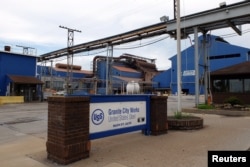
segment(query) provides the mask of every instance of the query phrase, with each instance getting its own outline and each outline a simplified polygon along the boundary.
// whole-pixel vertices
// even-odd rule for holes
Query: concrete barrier
[[[20,103],[24,103],[24,96],[0,96],[0,105],[3,104]]]

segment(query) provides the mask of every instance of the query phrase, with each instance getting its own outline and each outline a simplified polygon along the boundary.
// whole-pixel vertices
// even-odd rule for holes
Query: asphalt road
[[[197,116],[204,117],[204,128],[196,131],[169,131],[167,134],[158,136],[145,136],[140,132],[135,132],[91,141],[91,147],[90,158],[82,160],[66,166],[76,167],[80,166],[101,167],[163,167],[161,166],[188,167],[195,166],[200,167],[207,166],[207,150],[247,150],[250,146],[250,117],[230,117],[215,115],[206,115],[202,114]],[[8,167],[22,166],[49,167],[61,166],[46,159],[47,119],[47,102],[42,103],[9,104],[0,106],[0,158],[1,166]],[[168,110],[170,116],[177,108],[177,96],[170,96],[168,99]],[[194,107],[194,96],[184,96],[182,102],[183,107]]]

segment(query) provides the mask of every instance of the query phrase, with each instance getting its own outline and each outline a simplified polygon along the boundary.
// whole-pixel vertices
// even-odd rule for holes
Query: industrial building
[[[135,93],[140,93],[149,94],[157,92],[165,93],[167,92],[173,94],[177,92],[177,59],[176,55],[170,58],[172,64],[171,68],[165,71],[158,71],[156,67],[155,60],[126,53],[118,57],[111,57],[112,61],[107,61],[107,56],[97,56],[93,58],[93,71],[82,70],[80,65],[73,65],[69,67],[65,64],[57,63],[55,66],[37,65],[37,56],[24,54],[14,53],[7,49],[0,52],[0,96],[24,96],[25,101],[30,101],[39,100],[45,96],[47,90],[53,90],[54,93],[65,90],[66,79],[70,77],[70,87],[71,93],[78,94],[127,94],[126,85],[131,82],[139,83],[140,87],[140,91]],[[211,35],[206,35],[206,46],[208,50],[209,60],[208,69],[211,72],[240,63],[242,63],[250,60],[250,49],[232,45],[220,37]],[[195,94],[195,88],[194,51],[194,47],[191,46],[181,52],[182,60],[182,92],[188,94]],[[204,70],[203,35],[199,39],[199,62],[200,94],[204,93],[203,85],[204,81]]]
[[[240,63],[245,62],[250,60],[250,48],[245,48],[231,44],[226,41],[222,38],[217,36],[209,35],[209,33],[206,37],[206,42],[205,46],[208,51],[208,71],[212,72],[219,69],[230,66]],[[182,82],[182,92],[188,94],[195,94],[195,80],[194,51],[194,47],[190,45],[190,47],[182,51],[181,54],[182,63],[181,64],[182,74],[181,78]],[[163,92],[166,92],[174,94],[177,92],[177,57],[176,55],[168,59],[171,61],[171,66],[168,70],[164,71],[157,75],[153,78],[153,82],[158,83],[154,85],[155,90]],[[205,68],[204,61],[203,36],[200,36],[198,42],[199,40],[199,74],[200,94],[204,94],[204,66]]]
[[[97,56],[93,58],[93,70],[91,71],[82,70],[80,65],[74,65],[68,69],[66,64],[56,63],[55,67],[51,66],[41,65],[36,66],[36,56],[12,53],[4,50],[1,54],[1,80],[5,81],[1,83],[1,95],[25,95],[26,102],[40,97],[38,86],[40,88],[44,82],[43,91],[51,90],[55,93],[56,92],[65,90],[65,85],[68,75],[70,75],[70,88],[74,94],[127,94],[126,85],[130,82],[140,83],[140,93],[150,93],[159,92],[164,93],[168,92],[173,94],[177,92],[177,60],[176,55],[170,58],[172,64],[171,68],[163,72],[159,72],[156,67],[155,60],[126,53],[118,57],[112,57],[111,63],[107,63],[107,56]],[[222,38],[217,36],[207,35],[206,47],[208,48],[209,56],[209,71],[213,71],[249,60],[250,56],[250,49],[230,44]],[[182,51],[182,92],[188,94],[195,94],[194,47],[190,45],[190,47]],[[200,57],[199,61],[200,94],[204,93],[203,87],[204,73],[203,36],[199,37],[199,43]],[[16,75],[22,76],[23,81],[17,81]],[[24,76],[32,77],[34,81],[30,79],[24,79]],[[17,62],[23,62],[22,65],[15,65]],[[9,62],[14,66],[8,66]],[[22,84],[26,85],[24,89]],[[33,85],[31,87],[27,85]]]
[[[137,93],[151,93],[153,90],[152,84],[153,85],[152,79],[158,72],[155,64],[155,60],[129,54],[124,54],[118,57],[113,57],[111,63],[107,65],[107,56],[95,56],[93,59],[93,71],[89,71],[81,70],[81,66],[72,65],[72,70],[69,66],[69,72],[66,64],[56,64],[55,67],[43,66],[38,66],[38,73],[41,77],[41,79],[45,84],[45,90],[51,89],[56,91],[60,91],[65,89],[65,85],[68,75],[71,75],[70,88],[73,94],[127,94],[126,85],[130,82],[134,82],[140,84],[140,91]],[[108,72],[111,75],[107,75]]]
[[[215,70],[249,60],[249,49],[232,45],[219,37],[212,36],[208,33],[214,30],[231,27],[238,35],[243,35],[240,26],[249,23],[249,1],[244,1],[228,5],[223,3],[217,8],[189,15],[180,19],[180,35],[177,30],[177,16],[172,20],[167,19],[160,23],[141,28],[135,30],[96,40],[57,50],[41,55],[38,59],[39,62],[47,61],[71,54],[76,54],[103,48],[107,48],[109,54],[107,54],[106,72],[105,83],[100,84],[101,80],[98,78],[94,77],[94,93],[98,93],[97,87],[105,85],[106,90],[106,94],[115,93],[112,73],[113,67],[112,61],[113,55],[113,46],[115,46],[164,34],[167,34],[174,38],[179,42],[178,33],[182,39],[187,38],[193,33],[196,41],[197,39],[198,33],[203,33],[204,41],[201,36],[198,43],[197,41],[194,49],[193,46],[183,51],[181,55],[182,59],[182,92],[189,94],[195,94],[198,100],[198,92],[194,82],[199,83],[200,87],[200,94],[205,94],[205,103],[207,100],[207,88],[210,89],[208,73]],[[156,76],[150,81],[153,86],[152,90],[156,90],[162,92],[177,93],[177,59],[175,55],[170,59],[172,63],[172,67],[169,69]],[[199,55],[200,59],[194,63],[194,51],[195,49],[195,59]],[[199,75],[194,75],[198,72],[199,70]],[[204,90],[204,85],[206,85],[206,89]],[[199,54],[197,54],[197,50],[199,50]],[[199,44],[198,48],[196,44]],[[104,72],[104,66],[102,69]],[[200,80],[198,81],[198,76]]]
[[[70,66],[68,69],[67,64],[58,63],[54,66],[56,67],[50,66],[46,66],[45,64],[37,66],[37,71],[42,82],[43,81],[45,83],[44,86],[44,91],[54,90],[54,94],[56,92],[65,90],[65,84],[68,76],[69,74],[71,79],[70,84],[70,88],[73,89],[79,89],[84,88],[84,85],[81,85],[82,82],[78,82],[80,81],[87,78],[92,77],[92,72],[90,71],[83,70],[82,71],[81,66],[75,65]]]
[[[25,54],[15,53],[11,52],[11,50],[10,46],[5,46],[5,47],[4,51],[0,51],[0,96],[24,96],[24,101],[28,102],[30,101],[39,100],[40,97],[41,99],[41,90],[43,82],[37,78],[36,68],[37,56]]]
[[[104,91],[108,91],[109,94],[123,94],[127,93],[126,88],[127,83],[134,81],[133,82],[139,83],[140,87],[140,93],[151,92],[153,91],[152,87],[153,81],[152,83],[152,79],[158,72],[156,68],[155,61],[156,60],[143,57],[133,55],[129,54],[124,54],[119,57],[114,57],[109,69],[105,67],[107,66],[106,56],[96,56],[93,61],[93,66],[94,78],[100,81],[98,85],[98,94],[105,94]],[[106,77],[107,71],[111,74],[107,83],[106,81],[107,75]],[[107,84],[108,90],[105,89]],[[106,82],[100,82],[104,80]]]

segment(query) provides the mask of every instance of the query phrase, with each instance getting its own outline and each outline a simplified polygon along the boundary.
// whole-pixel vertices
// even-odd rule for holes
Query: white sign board
[[[145,125],[146,123],[146,102],[144,101],[138,101],[134,102],[118,102],[96,103],[90,103],[90,133],[102,132],[105,131],[117,129],[130,127],[140,125]]]
[[[195,70],[187,70],[183,71],[183,76],[194,76],[195,74]]]

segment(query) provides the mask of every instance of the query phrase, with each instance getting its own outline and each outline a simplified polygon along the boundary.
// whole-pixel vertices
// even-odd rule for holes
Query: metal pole
[[[182,111],[181,96],[182,92],[181,94],[181,83],[182,85],[181,80],[181,39],[180,22],[180,0],[176,0],[176,5],[177,9],[176,12],[177,20],[176,18],[177,22],[176,20],[177,26],[177,86],[178,100],[178,104],[177,108],[178,112],[181,112]]]
[[[113,51],[113,46],[109,44],[107,44],[107,51],[106,66],[106,95],[111,94],[112,92],[112,86],[113,88],[112,81],[112,67]]]
[[[53,60],[51,60],[50,74],[50,89],[53,89],[53,73],[52,75],[53,72],[53,68],[52,70],[53,64]]]
[[[203,50],[204,56],[203,54],[204,58],[204,90],[205,100],[205,104],[209,103],[208,102],[208,57],[207,53],[206,40],[207,40],[206,37],[206,33],[204,33],[203,36]]]
[[[106,64],[106,95],[108,95],[108,84],[109,84],[108,80],[109,76],[108,78],[109,70],[109,46],[107,43],[107,51]]]
[[[198,28],[196,27],[194,27],[194,37],[195,45],[194,43],[195,51],[195,57],[194,61],[195,67],[195,106],[198,107],[199,103],[199,57],[198,52],[199,54],[198,47],[199,49],[198,44],[199,46],[198,41]]]

